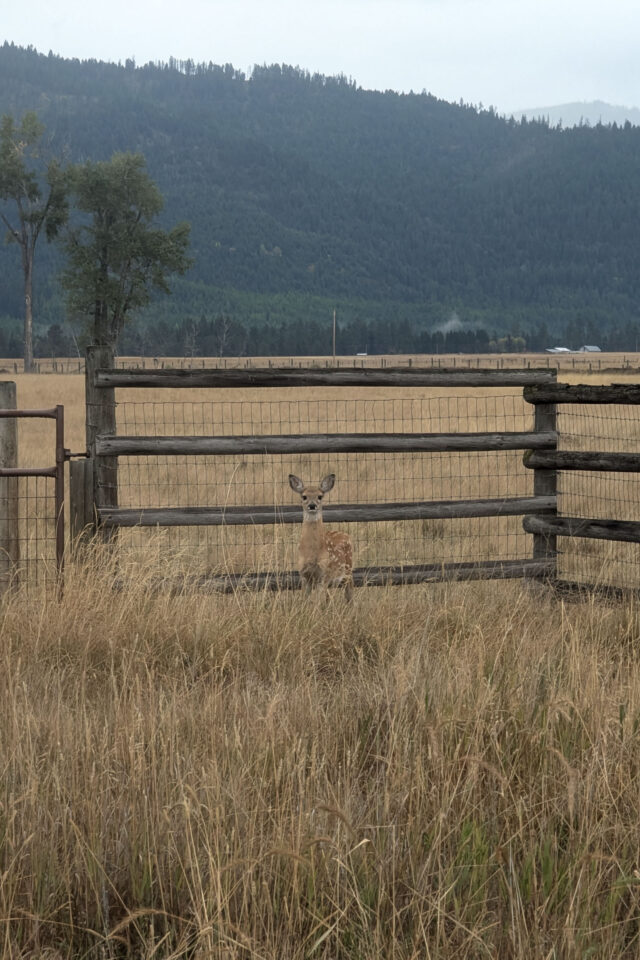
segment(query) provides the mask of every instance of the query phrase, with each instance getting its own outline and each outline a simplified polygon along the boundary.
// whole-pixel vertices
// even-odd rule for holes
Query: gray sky
[[[469,0],[173,0],[29,0],[0,0],[0,38],[70,57],[122,60],[132,56],[139,65],[149,60],[188,59],[233,64],[244,71],[256,63],[284,62],[327,74],[345,73],[365,88],[428,91],[443,99],[493,105],[500,111],[598,99],[628,106],[640,106],[640,0]]]

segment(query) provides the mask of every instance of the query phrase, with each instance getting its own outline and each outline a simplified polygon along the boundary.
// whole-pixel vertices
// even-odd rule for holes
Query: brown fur
[[[350,601],[353,593],[353,579],[352,575],[353,551],[350,537],[345,533],[325,530],[322,518],[322,502],[325,494],[331,490],[335,481],[335,476],[331,473],[321,481],[318,487],[307,487],[297,476],[289,475],[290,487],[301,496],[303,507],[303,524],[299,548],[299,569],[301,578],[308,592],[314,587],[341,586],[345,588],[345,598]]]

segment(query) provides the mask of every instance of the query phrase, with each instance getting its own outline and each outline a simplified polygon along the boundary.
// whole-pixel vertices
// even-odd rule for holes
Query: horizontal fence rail
[[[523,519],[523,526],[526,532],[548,536],[562,536],[624,542],[640,543],[640,522],[558,517],[545,518],[537,516],[528,516]]]
[[[42,468],[26,468],[12,467],[10,468],[0,468],[0,477],[50,477],[54,478],[58,476],[58,467]]]
[[[59,413],[59,407],[52,408],[36,409],[0,409],[0,419],[23,419],[28,418],[51,419],[58,419]]]
[[[524,399],[532,404],[564,403],[579,404],[621,404],[636,405],[640,404],[640,384],[630,384],[592,385],[578,384],[551,383],[543,385],[525,386],[523,393]]]
[[[498,499],[372,504],[329,504],[324,507],[323,516],[329,522],[373,522],[403,520],[469,518],[525,515],[556,511],[557,503],[556,496]],[[99,512],[100,519],[105,525],[126,527],[145,526],[201,526],[300,523],[302,514],[299,505],[229,507],[127,508],[102,508]]]
[[[475,580],[497,580],[553,577],[555,566],[554,561],[526,560],[506,560],[502,561],[484,561],[418,565],[408,565],[400,567],[377,567],[357,568],[353,570],[354,585],[358,587],[401,586],[423,583],[452,582]],[[231,593],[241,590],[256,590],[273,591],[302,589],[303,584],[298,571],[286,571],[278,572],[267,571],[247,574],[226,574],[187,578],[179,584],[174,581],[160,581],[155,585],[159,589],[164,589],[168,586],[175,591],[197,588],[214,592]]]
[[[169,388],[299,387],[320,386],[345,387],[505,387],[541,384],[553,382],[557,371],[540,369],[503,371],[418,368],[321,369],[294,370],[287,368],[269,368],[213,370],[115,370],[97,369],[93,381],[96,388],[134,387]]]
[[[368,433],[222,437],[102,436],[96,438],[95,451],[97,456],[180,455],[223,455],[323,453],[382,452],[462,452],[528,449],[551,449],[556,447],[557,437],[554,431],[539,432],[428,434],[380,434]]]
[[[526,468],[540,470],[571,470],[634,473],[640,473],[640,453],[556,451],[533,451],[524,455],[523,461]]]

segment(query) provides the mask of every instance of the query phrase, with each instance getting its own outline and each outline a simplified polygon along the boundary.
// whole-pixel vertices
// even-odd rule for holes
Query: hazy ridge
[[[74,61],[6,44],[0,48],[0,113],[37,109],[52,138],[53,148],[76,160],[108,158],[114,150],[141,150],[166,199],[166,222],[191,221],[195,266],[175,287],[174,296],[155,305],[148,317],[173,327],[186,318],[225,316],[242,325],[245,339],[269,327],[297,331],[325,320],[337,306],[341,323],[375,329],[379,348],[415,349],[417,332],[441,329],[454,312],[463,327],[546,338],[573,324],[575,342],[601,342],[607,331],[635,329],[640,291],[637,251],[640,245],[640,128],[632,126],[554,129],[545,122],[516,121],[469,105],[447,103],[429,95],[367,92],[345,77],[322,77],[288,66],[258,67],[248,76],[228,65],[177,63],[136,66]],[[42,243],[36,266],[36,316],[44,325],[64,320],[63,304],[56,281],[57,253]],[[0,318],[20,318],[21,286],[17,249],[0,248]],[[295,343],[291,349],[313,350],[314,342]]]
[[[513,115],[517,120],[524,116],[531,120],[543,119],[553,126],[561,125],[567,127],[584,125],[595,126],[600,124],[608,125],[613,124],[623,125],[629,123],[636,126],[640,126],[640,108],[612,104],[598,100],[594,101],[574,102],[551,106],[526,108],[513,111]]]

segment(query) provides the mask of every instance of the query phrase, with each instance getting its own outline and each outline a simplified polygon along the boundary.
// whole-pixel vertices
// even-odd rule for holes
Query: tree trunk
[[[24,286],[25,307],[24,328],[24,373],[31,373],[33,370],[33,338],[32,299],[33,277],[33,250],[28,247],[23,248]]]

